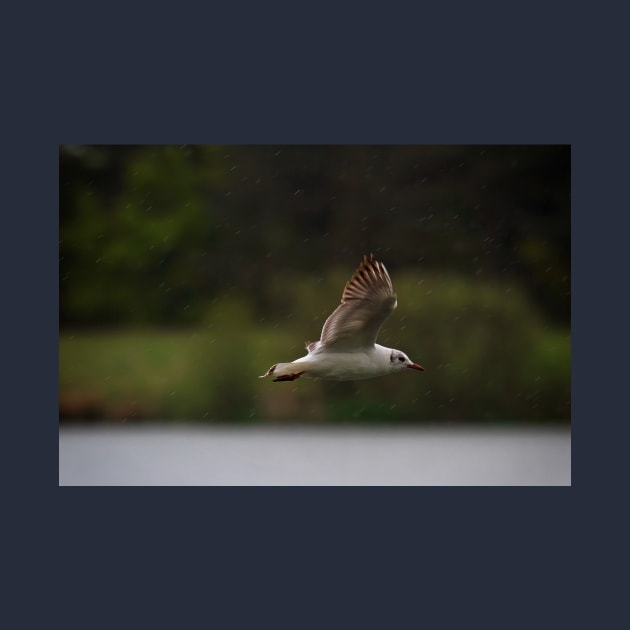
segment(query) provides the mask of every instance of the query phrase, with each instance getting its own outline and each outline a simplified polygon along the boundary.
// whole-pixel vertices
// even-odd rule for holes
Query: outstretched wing
[[[326,321],[323,327],[320,342],[307,344],[309,353],[329,351],[348,351],[371,347],[375,342],[379,331],[384,321],[396,307],[397,301],[389,275],[384,265],[371,255],[365,258],[343,291],[341,303]]]

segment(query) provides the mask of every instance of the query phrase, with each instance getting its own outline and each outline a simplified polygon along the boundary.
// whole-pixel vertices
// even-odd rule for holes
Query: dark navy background
[[[264,625],[299,627],[564,627],[579,619],[590,625],[605,626],[618,617],[621,589],[614,566],[623,556],[620,534],[628,531],[623,499],[615,500],[614,485],[623,476],[626,442],[615,429],[625,429],[627,303],[625,295],[627,176],[624,19],[606,4],[588,8],[536,2],[524,5],[445,3],[435,5],[307,6],[238,3],[195,8],[187,4],[27,5],[5,9],[3,22],[4,188],[4,268],[6,480],[7,614],[32,627],[53,620],[67,628],[208,626],[226,628]],[[476,489],[402,488],[172,489],[58,488],[57,407],[58,280],[58,143],[388,142],[393,143],[572,143],[573,168],[573,316],[573,488]]]

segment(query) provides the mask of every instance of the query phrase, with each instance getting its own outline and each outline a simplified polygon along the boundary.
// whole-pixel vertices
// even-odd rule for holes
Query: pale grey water
[[[571,462],[570,429],[510,428],[501,429],[473,428],[245,428],[173,426],[120,425],[116,427],[94,426],[61,426],[59,432],[59,485],[439,485],[571,485]]]

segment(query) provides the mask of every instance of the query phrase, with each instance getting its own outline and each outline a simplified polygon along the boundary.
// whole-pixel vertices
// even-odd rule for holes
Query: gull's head
[[[390,353],[390,367],[392,371],[399,371],[403,369],[409,368],[417,370],[424,371],[424,368],[411,360],[404,352],[394,349]]]

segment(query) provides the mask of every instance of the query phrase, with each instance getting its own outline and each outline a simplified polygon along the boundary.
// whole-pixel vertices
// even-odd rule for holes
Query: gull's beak
[[[424,368],[418,364],[412,362],[412,363],[407,365],[408,368],[424,371]]]

